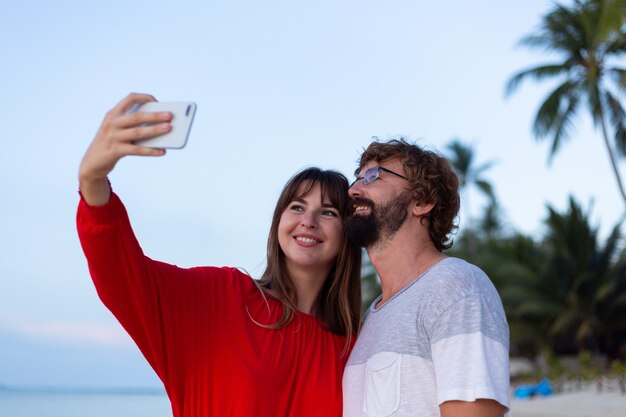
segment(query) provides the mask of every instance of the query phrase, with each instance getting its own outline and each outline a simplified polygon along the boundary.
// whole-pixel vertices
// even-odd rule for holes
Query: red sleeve
[[[126,210],[118,196],[112,192],[109,204],[96,207],[90,206],[81,198],[77,213],[77,228],[82,247],[88,262],[89,270],[100,299],[119,321],[138,346],[169,392],[179,386],[198,355],[193,348],[198,327],[208,334],[215,334],[217,311],[229,309],[230,292],[234,291],[232,280],[224,281],[232,275],[229,268],[196,268],[186,269],[153,260],[145,256],[132,230]]]
[[[105,305],[115,316],[137,344],[144,355],[164,383],[168,379],[163,348],[164,338],[163,329],[160,324],[163,320],[162,311],[157,303],[161,296],[155,277],[160,276],[175,276],[178,272],[176,267],[156,262],[144,256],[132,230],[125,208],[116,194],[112,193],[109,203],[103,206],[90,206],[81,198],[77,213],[77,228],[81,244],[88,262],[89,270],[99,296]]]

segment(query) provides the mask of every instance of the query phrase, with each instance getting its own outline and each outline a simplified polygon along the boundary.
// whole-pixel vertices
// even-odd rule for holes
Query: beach
[[[545,397],[540,396],[527,399],[513,399],[511,403],[511,409],[508,417],[626,417],[626,395],[622,394],[618,391],[610,391],[598,392],[596,386],[589,386],[579,391],[560,393]]]

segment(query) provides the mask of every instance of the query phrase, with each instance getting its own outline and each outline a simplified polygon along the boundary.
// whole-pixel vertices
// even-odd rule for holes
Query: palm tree
[[[506,87],[507,95],[513,93],[524,79],[533,78],[538,81],[549,78],[558,78],[560,83],[545,99],[537,112],[533,126],[533,132],[538,141],[550,136],[552,141],[549,157],[549,162],[568,138],[573,121],[584,101],[587,106],[595,126],[600,128],[621,196],[626,204],[626,194],[618,168],[616,152],[620,156],[626,156],[626,112],[616,94],[626,92],[626,69],[613,66],[612,61],[626,52],[626,0],[575,0],[570,7],[555,5],[553,10],[546,15],[538,32],[523,39],[522,44],[532,48],[541,48],[559,53],[562,58],[559,62],[546,64],[523,70],[512,77]],[[610,140],[609,124],[614,132]]]
[[[533,262],[521,258],[521,263],[506,263],[524,268],[523,274],[515,274],[515,270],[508,271],[507,276],[518,276],[512,280],[508,277],[501,292],[511,324],[522,327],[535,327],[536,346],[549,345],[558,353],[572,353],[588,350],[606,353],[613,358],[619,354],[619,347],[626,339],[626,249],[620,247],[620,224],[616,225],[603,245],[599,242],[597,228],[590,226],[589,217],[575,201],[570,198],[569,211],[562,214],[550,207],[547,220],[548,232],[540,250],[540,256],[536,253],[532,256]]]
[[[448,158],[459,180],[459,187],[462,192],[466,191],[464,198],[464,210],[466,214],[466,221],[469,223],[471,219],[469,207],[469,197],[468,188],[474,186],[486,196],[489,200],[489,207],[495,209],[496,205],[494,190],[490,182],[483,177],[484,172],[490,168],[495,162],[491,161],[476,166],[476,154],[472,146],[463,143],[458,139],[453,139],[447,146],[449,153]],[[464,230],[466,237],[470,257],[475,260],[477,253],[476,233],[475,228],[469,227]]]
[[[502,209],[497,200],[494,199],[484,208],[482,216],[479,220],[479,225],[481,233],[486,239],[496,239],[502,234],[504,227],[502,217]]]
[[[487,197],[491,200],[495,199],[493,188],[489,181],[482,177],[483,173],[491,167],[494,163],[493,161],[486,162],[479,166],[475,166],[475,160],[476,154],[471,145],[464,144],[458,139],[454,139],[446,146],[450,154],[448,158],[459,180],[459,186],[462,191],[469,186],[475,186]]]
[[[580,349],[587,348],[604,351],[612,355],[617,353],[619,342],[623,340],[626,323],[626,252],[621,245],[620,222],[615,226],[604,244],[600,246],[597,236],[597,228],[592,228],[589,223],[589,215],[583,211],[574,200],[570,199],[569,213],[562,215],[550,208],[547,223],[550,229],[547,240],[552,249],[552,258],[546,273],[566,278],[561,280],[564,297],[561,302],[567,307],[552,324],[554,334],[573,334]]]

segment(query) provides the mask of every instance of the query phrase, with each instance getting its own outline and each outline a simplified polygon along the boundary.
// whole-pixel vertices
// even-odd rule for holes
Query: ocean
[[[17,391],[0,389],[0,417],[135,417],[139,416],[162,417],[171,417],[172,414],[168,397],[164,393],[156,392],[145,393],[112,391],[108,392],[76,392],[42,391]]]

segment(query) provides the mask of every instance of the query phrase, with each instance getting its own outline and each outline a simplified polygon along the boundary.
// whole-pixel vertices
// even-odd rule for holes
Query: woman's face
[[[317,269],[325,278],[329,271],[333,262],[339,251],[342,239],[343,227],[343,221],[337,208],[333,206],[327,196],[321,196],[321,188],[317,182],[306,195],[297,198],[290,202],[282,213],[278,227],[278,238],[280,247],[285,255],[286,265],[289,273],[305,270],[309,272]]]

